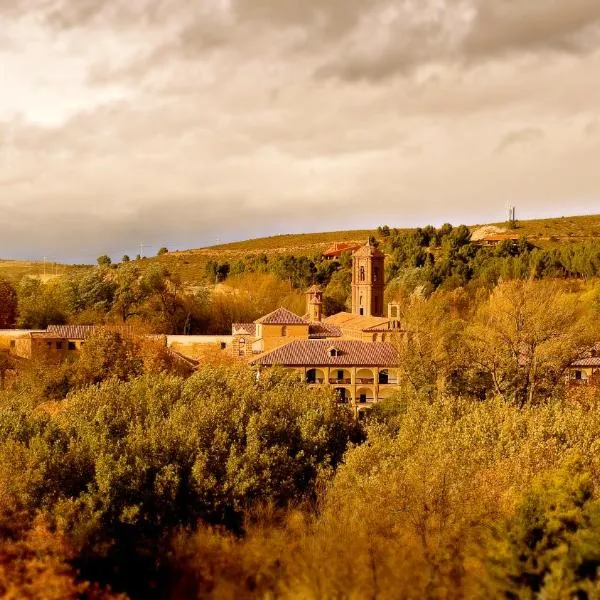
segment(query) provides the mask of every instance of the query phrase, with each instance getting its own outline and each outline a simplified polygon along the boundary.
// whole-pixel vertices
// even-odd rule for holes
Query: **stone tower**
[[[308,320],[312,322],[320,322],[322,319],[322,310],[323,292],[318,286],[314,285],[306,292],[307,302],[307,306],[306,311],[308,316]]]
[[[384,267],[385,255],[376,247],[369,242],[354,253],[352,259],[352,313],[356,315],[384,317]]]

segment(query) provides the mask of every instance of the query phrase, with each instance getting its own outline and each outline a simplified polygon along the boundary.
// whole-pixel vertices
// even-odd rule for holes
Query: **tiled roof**
[[[345,252],[352,252],[357,249],[361,247],[361,243],[351,242],[337,242],[323,252],[323,256],[327,257],[330,256],[332,257],[339,256]]]
[[[584,368],[589,367],[600,367],[600,355],[595,357],[583,358],[575,361],[571,365],[571,367],[580,367]]]
[[[59,334],[47,332],[48,331],[42,331],[38,332],[31,332],[30,334],[31,338],[36,339],[61,339],[63,338]]]
[[[308,325],[308,322],[299,316],[286,309],[281,307],[255,321],[254,324],[265,324],[288,325]]]
[[[362,316],[347,312],[341,312],[326,318],[324,322],[330,325],[334,325],[343,328],[365,331],[366,330],[373,330],[376,328],[387,331],[391,319],[384,317]]]
[[[342,333],[341,328],[321,322],[314,322],[309,325],[309,337],[314,338],[324,338],[341,337]]]
[[[253,323],[233,323],[232,326],[232,331],[233,335],[240,334],[255,336],[256,332],[256,325]]]
[[[322,290],[317,285],[313,285],[308,289],[306,293],[322,293]]]
[[[380,342],[364,342],[356,340],[297,340],[255,358],[249,362],[254,365],[271,366],[275,365],[286,366],[369,366],[392,367],[398,365],[398,355],[395,349],[391,344]],[[338,351],[336,356],[330,356],[330,348],[334,348]]]
[[[133,335],[133,328],[125,325],[122,326],[114,325],[99,326],[95,325],[49,325],[47,328],[47,333],[56,335],[58,337],[68,339],[84,340],[90,337],[97,329],[104,329],[117,332],[123,335]]]
[[[600,342],[596,342],[596,343],[584,349],[581,353],[579,358],[573,362],[570,366],[573,367],[600,367]]]

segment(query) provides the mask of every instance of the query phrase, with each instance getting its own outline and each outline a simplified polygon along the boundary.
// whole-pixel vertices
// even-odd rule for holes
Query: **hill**
[[[88,266],[82,265],[68,265],[64,264],[39,261],[7,260],[0,259],[0,277],[8,279],[12,281],[17,281],[26,276],[39,278],[44,282],[68,273],[89,268]]]
[[[324,250],[334,242],[365,241],[371,236],[377,236],[376,230],[351,230],[347,231],[281,235],[236,242],[192,250],[175,252],[143,260],[146,264],[157,263],[163,264],[186,281],[194,282],[202,279],[206,264],[210,261],[231,262],[251,254],[265,253],[269,256],[288,253],[298,256],[311,256]],[[506,223],[496,223],[492,225],[511,231],[520,236],[526,237],[536,245],[543,248],[570,243],[576,243],[595,239],[600,240],[600,215],[565,217],[520,221],[514,230],[506,229]],[[473,225],[469,227],[472,231],[484,225]]]
[[[300,234],[291,234],[252,239],[202,248],[173,252],[159,256],[144,258],[139,265],[146,267],[156,263],[165,265],[173,273],[177,275],[184,281],[194,283],[204,280],[205,266],[209,261],[230,262],[255,254],[264,253],[269,257],[279,254],[293,254],[297,256],[311,256],[322,251],[334,242],[364,241],[376,234],[376,230],[351,230],[343,231]],[[592,240],[600,240],[600,214],[594,215],[566,217],[520,221],[513,231],[516,235],[526,237],[535,244],[543,248]],[[25,275],[44,277],[44,264],[40,262],[12,261],[0,260],[0,275],[16,280]],[[45,264],[45,278],[66,273],[73,269],[86,268],[81,266]],[[505,229],[507,223],[496,223],[491,225]],[[470,225],[472,231],[485,225]],[[389,227],[394,227],[393,223],[388,223]]]

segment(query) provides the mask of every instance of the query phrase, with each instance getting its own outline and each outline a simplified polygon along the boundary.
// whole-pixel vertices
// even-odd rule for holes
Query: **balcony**
[[[373,377],[357,377],[356,382],[358,384],[366,384],[370,385],[374,384],[375,380]]]
[[[319,385],[324,383],[326,379],[322,378],[309,378],[308,380],[307,378],[307,383],[313,385]]]
[[[330,384],[335,385],[342,384],[347,385],[351,384],[351,378],[330,378],[329,381]]]

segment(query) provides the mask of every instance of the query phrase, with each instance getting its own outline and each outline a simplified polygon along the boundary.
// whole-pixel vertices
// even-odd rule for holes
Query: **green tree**
[[[469,363],[488,374],[493,384],[495,393],[522,406],[549,395],[561,383],[565,370],[586,345],[596,341],[599,327],[590,310],[577,295],[568,292],[556,282],[510,281],[497,286],[486,303],[481,308],[474,323],[469,328],[465,339],[469,354]]]
[[[158,250],[157,255],[158,256],[160,256],[168,253],[169,251],[166,247],[162,247]]]
[[[102,255],[97,258],[97,262],[98,266],[103,268],[107,268],[111,266],[112,262],[111,258],[107,255]]]
[[[488,549],[488,567],[497,587],[494,595],[508,598],[544,598],[550,600],[560,600],[564,598],[595,598],[600,590],[600,502],[595,498],[593,478],[576,464],[570,463],[557,472],[552,472],[542,475],[524,496],[514,517],[495,529],[495,538]]]
[[[16,322],[18,301],[17,297],[17,293],[14,287],[8,280],[0,278],[0,329],[6,329],[14,327]]]

